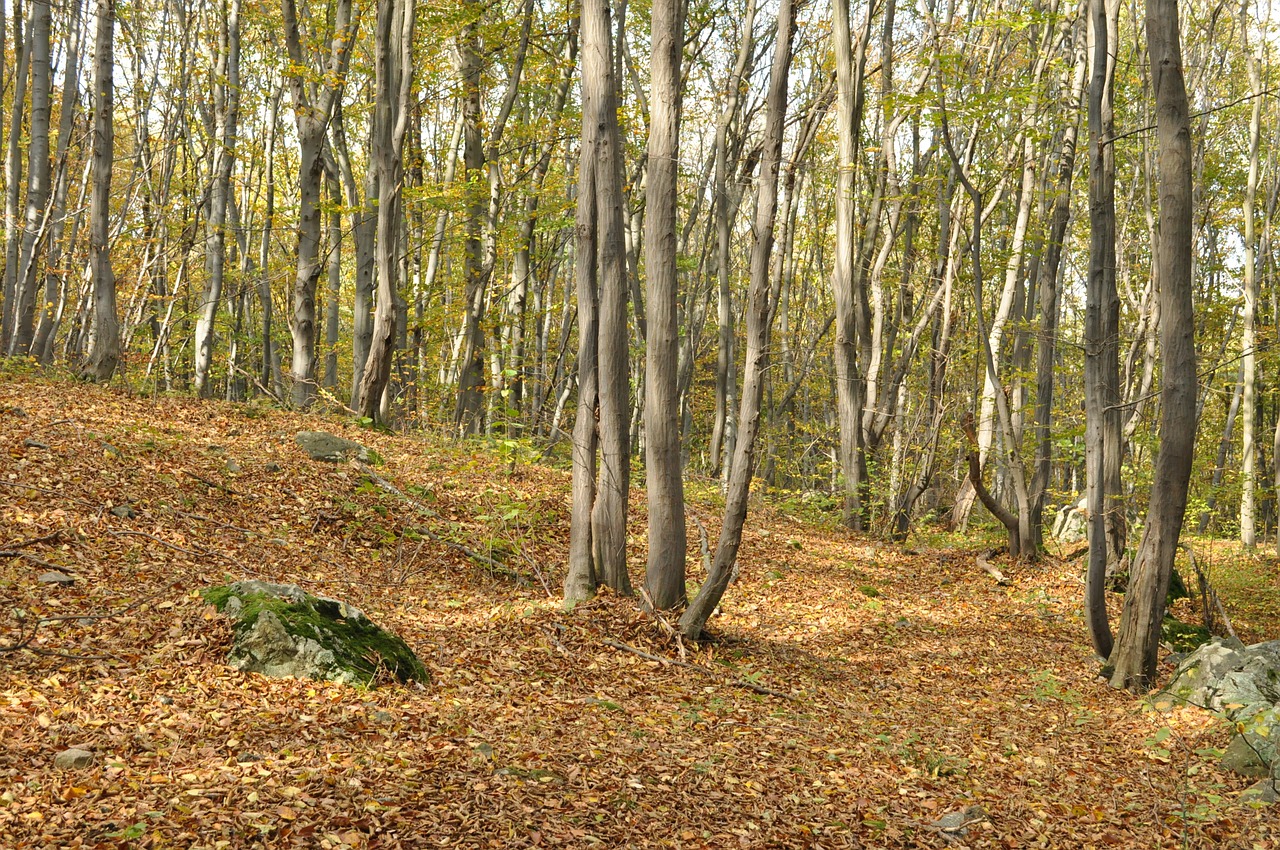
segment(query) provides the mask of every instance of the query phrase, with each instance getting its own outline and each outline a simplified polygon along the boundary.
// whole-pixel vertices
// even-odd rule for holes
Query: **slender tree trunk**
[[[15,0],[13,11],[13,38],[16,69],[11,76],[14,87],[5,152],[5,247],[3,281],[0,299],[0,353],[8,352],[15,323],[19,249],[22,233],[19,217],[22,182],[21,144],[26,106],[31,49],[24,21],[22,0]]]
[[[1087,500],[1089,507],[1089,561],[1086,578],[1085,601],[1086,621],[1095,651],[1102,657],[1109,657],[1113,642],[1105,603],[1106,579],[1109,556],[1107,528],[1107,467],[1108,405],[1116,403],[1109,392],[1109,373],[1117,352],[1115,342],[1107,338],[1111,315],[1119,306],[1116,283],[1114,156],[1112,111],[1114,68],[1114,0],[1090,0],[1090,32],[1092,48],[1092,72],[1089,95],[1091,248],[1085,322],[1086,434]]]
[[[778,201],[778,188],[796,13],[792,0],[780,0],[775,52],[767,96],[753,243],[750,261],[751,276],[747,314],[747,343],[737,442],[730,470],[723,524],[708,577],[680,619],[679,628],[686,637],[701,638],[707,622],[722,598],[733,574],[747,512],[768,359],[770,332],[775,307],[770,297],[770,268]]]
[[[116,288],[110,253],[110,208],[111,182],[114,148],[114,79],[114,0],[95,0],[96,30],[94,61],[93,181],[90,205],[90,272],[93,290],[92,317],[88,346],[81,372],[88,379],[105,383],[113,376],[121,358],[119,322],[116,310]]]
[[[240,0],[223,1],[223,17],[218,66],[214,82],[214,108],[219,129],[206,242],[206,262],[208,277],[201,301],[195,336],[195,390],[202,397],[210,397],[212,393],[210,376],[214,344],[214,325],[224,284],[226,260],[227,211],[229,203],[234,203],[231,190],[231,176],[235,165],[240,93],[239,67],[240,49]]]
[[[81,0],[72,0],[68,5],[69,20],[65,43],[65,54],[57,146],[55,157],[57,179],[54,186],[52,203],[47,218],[49,225],[47,240],[49,259],[43,275],[44,289],[43,303],[39,312],[39,321],[31,351],[45,364],[51,362],[58,315],[66,274],[61,270],[65,213],[70,183],[70,139],[77,114],[79,65],[82,41]]]
[[[1259,177],[1261,128],[1261,110],[1264,96],[1261,72],[1263,50],[1261,37],[1256,52],[1246,58],[1251,91],[1253,99],[1249,135],[1249,171],[1242,212],[1243,220],[1242,234],[1244,251],[1243,273],[1244,323],[1241,344],[1243,373],[1241,502],[1240,507],[1240,540],[1245,549],[1253,549],[1256,545],[1256,502],[1258,451],[1256,444],[1257,406],[1257,325],[1260,288],[1258,277],[1255,224],[1255,207]],[[1241,31],[1247,37],[1250,24],[1250,11],[1242,6]]]
[[[480,13],[477,0],[467,0],[468,20],[458,38],[457,48],[462,90],[464,184],[466,188],[467,223],[464,256],[465,297],[458,379],[458,394],[453,416],[454,426],[460,433],[479,434],[484,430],[485,340],[483,321],[487,308],[487,283],[484,273],[483,229],[485,212],[485,198],[480,189],[485,161],[481,121],[481,83],[483,64],[477,31]]]
[[[652,6],[652,78],[649,102],[651,106],[647,155],[649,170],[646,188],[645,265],[647,275],[646,396],[644,410],[646,445],[645,459],[649,522],[649,552],[646,585],[653,606],[663,611],[685,604],[686,529],[677,378],[678,347],[676,226],[679,144],[681,60],[683,49],[685,6],[684,0],[655,0]]]
[[[382,419],[380,406],[390,378],[397,326],[396,296],[399,260],[397,250],[402,221],[401,191],[403,179],[403,146],[409,119],[408,103],[412,80],[412,44],[415,15],[415,0],[379,0],[377,8],[376,55],[375,131],[373,156],[377,166],[378,196],[375,254],[378,280],[372,342],[361,385],[359,413],[372,419]]]
[[[330,208],[328,212],[328,237],[327,286],[325,311],[323,387],[334,393],[338,386],[338,351],[341,290],[342,280],[342,195],[335,161],[331,167],[334,173],[329,174],[327,182],[330,194]]]
[[[346,73],[357,27],[353,21],[351,0],[336,0],[332,39],[321,82],[312,82],[305,70],[311,65],[304,56],[295,0],[283,0],[284,36],[289,59],[288,81],[294,108],[300,152],[298,186],[299,219],[297,243],[297,260],[290,328],[293,341],[292,374],[292,401],[297,406],[306,409],[314,399],[316,386],[316,288],[322,269],[319,255],[323,223],[319,204],[324,174],[324,153],[327,128]]]
[[[1184,81],[1177,0],[1146,0],[1146,32],[1156,106],[1159,143],[1160,248],[1158,258],[1161,357],[1163,366],[1160,436],[1144,536],[1135,560],[1115,645],[1109,659],[1109,680],[1114,687],[1145,692],[1155,681],[1160,633],[1171,574],[1186,507],[1195,436],[1196,377],[1195,322],[1192,301],[1192,155],[1188,101]]]
[[[30,50],[31,100],[28,157],[28,181],[23,231],[18,259],[13,333],[8,351],[9,356],[30,354],[34,336],[36,298],[42,277],[39,273],[39,255],[48,220],[46,207],[50,189],[51,162],[49,156],[51,66],[51,10],[49,0],[33,0],[31,29],[32,39]]]

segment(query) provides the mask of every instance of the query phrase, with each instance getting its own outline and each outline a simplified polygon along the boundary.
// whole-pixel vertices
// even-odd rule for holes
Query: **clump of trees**
[[[1237,534],[1247,547],[1275,533],[1280,445],[1275,356],[1279,110],[1274,97],[1276,24],[1267,8],[1148,0],[1145,15],[1117,0],[935,3],[656,0],[642,11],[603,0],[422,4],[409,0],[183,4],[160,0],[12,0],[0,10],[5,220],[0,353],[167,391],[345,409],[370,421],[572,446],[574,508],[565,597],[579,602],[602,584],[630,593],[626,528],[632,459],[643,459],[651,520],[644,604],[683,611],[681,629],[697,637],[729,582],[752,485],[834,494],[847,527],[901,540],[924,521],[964,531],[978,502],[1007,530],[1013,553],[1034,559],[1056,507],[1087,493],[1091,519],[1087,593],[1090,633],[1121,687],[1149,684],[1168,573],[1187,510],[1203,532]],[[709,576],[688,600],[683,482],[693,474],[719,479],[727,507]],[[1102,593],[1118,567],[1133,574],[1123,624],[1113,641]]]

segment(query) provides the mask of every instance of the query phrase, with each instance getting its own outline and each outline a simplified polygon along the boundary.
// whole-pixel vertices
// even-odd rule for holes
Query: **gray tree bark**
[[[96,28],[94,55],[93,181],[90,203],[90,273],[93,291],[92,316],[86,356],[81,368],[82,375],[90,380],[105,382],[113,376],[121,358],[119,321],[116,310],[116,291],[114,271],[111,264],[109,216],[114,143],[114,0],[95,0]]]
[[[1169,584],[1186,507],[1195,438],[1196,377],[1195,320],[1192,304],[1192,155],[1188,101],[1184,81],[1177,0],[1146,0],[1147,45],[1155,97],[1159,146],[1159,181],[1160,241],[1158,264],[1161,357],[1163,366],[1160,436],[1144,536],[1135,560],[1115,645],[1110,656],[1107,671],[1112,686],[1143,692],[1155,682],[1159,641]]]
[[[730,470],[723,524],[708,577],[680,619],[679,628],[685,636],[698,640],[727,588],[733,574],[745,522],[754,467],[754,453],[769,357],[769,339],[774,310],[771,294],[770,268],[778,201],[778,188],[795,24],[795,10],[792,0],[780,0],[774,57],[766,102],[766,115],[758,187],[753,244],[750,261],[750,280],[744,377],[738,425],[738,438]]]
[[[676,231],[681,75],[685,10],[684,0],[656,0],[652,5],[652,74],[649,102],[651,107],[647,153],[649,173],[646,186],[645,265],[647,280],[647,317],[644,419],[649,551],[646,586],[652,606],[663,611],[685,604],[686,524],[684,505],[678,380],[677,254]]]
[[[33,0],[31,11],[31,42],[30,49],[31,103],[27,173],[28,177],[24,221],[16,270],[16,289],[13,306],[13,330],[8,349],[9,356],[30,354],[34,338],[36,300],[41,282],[39,255],[49,220],[46,207],[50,192],[51,166],[49,151],[51,68],[51,9],[49,0]]]

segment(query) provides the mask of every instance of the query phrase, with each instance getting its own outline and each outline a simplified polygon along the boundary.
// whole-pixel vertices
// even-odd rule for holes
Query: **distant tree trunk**
[[[376,126],[373,154],[377,169],[378,193],[375,256],[377,272],[377,291],[372,342],[361,385],[359,413],[372,419],[382,419],[380,407],[390,376],[397,324],[396,300],[399,259],[397,251],[402,220],[401,192],[403,180],[403,145],[409,118],[408,102],[412,81],[412,45],[415,15],[415,0],[379,0],[377,8],[375,120]]]
[[[28,155],[28,180],[25,215],[17,266],[16,292],[14,301],[13,332],[8,351],[9,356],[30,354],[34,336],[36,299],[41,281],[39,256],[48,219],[46,207],[50,189],[51,164],[49,155],[51,67],[51,10],[49,0],[34,0],[32,7],[30,62],[31,86],[31,110]]]
[[[295,0],[283,0],[284,37],[289,59],[287,75],[295,114],[300,153],[298,185],[299,221],[297,243],[297,261],[290,328],[293,341],[292,374],[292,400],[297,407],[307,408],[315,397],[316,358],[316,287],[322,268],[319,253],[323,223],[319,204],[324,173],[323,158],[327,128],[346,73],[357,28],[353,21],[351,0],[336,0],[330,55],[325,62],[321,82],[315,82],[307,70],[311,66],[304,54]]]
[[[44,281],[44,296],[32,350],[42,363],[48,364],[52,359],[54,339],[65,274],[61,268],[66,204],[71,181],[69,155],[70,139],[78,110],[79,93],[78,86],[79,66],[82,43],[81,7],[83,0],[72,0],[68,5],[69,19],[65,43],[65,55],[56,153],[55,158],[57,178],[48,215],[49,229],[46,241],[49,253],[47,267],[42,276]]]
[[[14,86],[5,153],[5,246],[3,285],[0,296],[0,353],[8,352],[15,322],[19,248],[22,232],[19,220],[22,177],[21,151],[31,50],[24,21],[22,0],[15,0],[13,11],[14,52],[16,69],[11,76]]]
[[[863,381],[858,366],[859,336],[859,303],[866,295],[857,291],[864,283],[858,269],[855,197],[858,142],[861,125],[866,46],[873,9],[869,4],[867,26],[854,51],[848,0],[836,0],[833,10],[833,35],[838,91],[837,99],[838,161],[836,180],[836,202],[835,253],[832,284],[835,306],[834,364],[839,434],[839,463],[844,482],[843,522],[850,528],[861,529],[863,520],[861,460],[862,442]]]
[[[733,374],[736,360],[731,283],[730,250],[732,216],[738,204],[731,202],[729,184],[729,134],[739,112],[740,90],[754,54],[755,0],[747,0],[747,8],[742,27],[737,57],[726,82],[724,106],[717,122],[714,153],[713,201],[716,237],[717,311],[717,353],[715,411],[711,431],[709,454],[712,474],[720,471],[732,454],[735,380]]]
[[[481,84],[483,65],[478,36],[480,5],[476,0],[467,0],[468,20],[457,38],[458,68],[462,83],[463,145],[464,179],[467,212],[464,257],[465,294],[458,381],[458,393],[453,417],[455,429],[464,434],[480,434],[484,429],[485,343],[483,321],[487,306],[487,282],[484,275],[483,234],[485,198],[480,189],[484,159],[481,104]]]
[[[277,87],[270,99],[265,157],[266,161],[264,212],[263,224],[259,249],[259,277],[257,285],[261,313],[262,359],[260,370],[260,382],[262,386],[273,390],[278,395],[282,395],[283,383],[274,347],[272,328],[274,311],[270,280],[270,248],[275,216],[275,173],[274,166],[279,106],[283,93],[283,87]]]
[[[780,0],[777,22],[776,44],[767,97],[751,261],[744,378],[739,417],[738,439],[730,469],[723,524],[708,577],[680,619],[679,628],[685,636],[695,639],[701,638],[707,622],[722,598],[733,575],[745,522],[754,467],[754,454],[769,356],[770,331],[775,305],[771,300],[770,271],[778,197],[779,178],[795,24],[795,10],[792,0]]]
[[[582,9],[582,144],[580,150],[576,256],[579,308],[579,401],[574,434],[573,507],[571,521],[570,560],[564,588],[567,605],[589,598],[600,582],[625,595],[632,592],[626,565],[626,526],[629,467],[628,345],[626,305],[628,286],[623,231],[621,142],[618,124],[609,0],[585,0]],[[599,444],[601,461],[596,475],[595,447]]]
[[[678,340],[676,223],[680,109],[680,86],[685,10],[684,0],[654,0],[652,7],[652,78],[649,102],[651,106],[647,155],[649,172],[646,188],[645,265],[647,277],[646,394],[644,409],[646,445],[645,459],[649,522],[649,551],[646,585],[652,605],[661,611],[685,604],[686,523],[684,506],[679,397],[677,383]]]
[[[1257,405],[1256,401],[1257,379],[1257,325],[1260,290],[1257,269],[1257,250],[1255,228],[1255,208],[1259,176],[1262,102],[1264,93],[1261,72],[1264,36],[1259,39],[1257,52],[1245,57],[1253,100],[1249,134],[1249,171],[1242,211],[1244,321],[1241,343],[1243,375],[1241,500],[1240,509],[1240,540],[1245,549],[1253,549],[1256,545],[1256,501],[1258,454],[1256,443]],[[1247,42],[1251,14],[1247,7],[1242,7],[1241,30]]]
[[[96,16],[96,33],[94,55],[93,181],[90,203],[90,273],[93,289],[92,317],[86,357],[80,371],[89,380],[105,382],[113,376],[121,356],[118,316],[116,312],[116,288],[110,253],[110,200],[114,145],[113,103],[114,95],[114,54],[113,50],[114,0],[95,0]]]
[[[1107,454],[1109,406],[1117,401],[1112,397],[1110,373],[1116,366],[1117,344],[1107,337],[1113,311],[1118,313],[1119,301],[1116,289],[1115,208],[1113,125],[1115,26],[1116,0],[1090,0],[1090,31],[1092,46],[1092,73],[1089,93],[1091,250],[1085,321],[1086,445],[1088,520],[1090,549],[1085,592],[1086,621],[1096,653],[1103,658],[1111,655],[1112,639],[1105,603],[1106,581],[1109,553],[1107,524],[1108,496]]]
[[[1188,102],[1184,80],[1177,0],[1146,0],[1146,31],[1156,105],[1159,142],[1159,174],[1160,246],[1158,258],[1161,357],[1163,367],[1160,437],[1144,536],[1134,563],[1116,643],[1109,659],[1109,676],[1112,686],[1143,692],[1155,682],[1159,641],[1169,584],[1185,511],[1194,448],[1197,381],[1194,339],[1195,319],[1192,302],[1192,156]]]
[[[221,43],[213,87],[214,107],[218,133],[206,244],[206,263],[208,276],[201,300],[195,335],[194,383],[197,394],[204,398],[212,395],[210,375],[214,343],[214,324],[223,290],[226,261],[227,206],[232,203],[231,176],[235,165],[240,94],[239,66],[240,52],[240,0],[223,1]]]
[[[342,277],[341,273],[342,243],[342,197],[336,161],[325,170],[333,172],[327,175],[330,197],[330,208],[328,214],[328,237],[327,288],[325,309],[323,386],[331,392],[336,391],[338,384],[338,354],[340,306]]]
[[[352,376],[349,405],[352,410],[359,408],[359,393],[373,334],[374,286],[375,265],[374,250],[376,223],[377,182],[376,163],[370,162],[364,177],[364,194],[363,201],[357,188],[346,136],[344,111],[340,103],[335,105],[332,132],[332,142],[339,173],[349,207],[355,252],[352,348]]]

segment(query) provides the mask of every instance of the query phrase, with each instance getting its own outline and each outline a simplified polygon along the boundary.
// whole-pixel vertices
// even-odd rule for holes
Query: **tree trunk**
[[[1249,170],[1242,212],[1243,220],[1242,234],[1244,253],[1243,265],[1244,323],[1241,344],[1243,374],[1241,499],[1240,508],[1240,540],[1245,549],[1253,549],[1256,545],[1256,500],[1258,453],[1256,442],[1257,408],[1257,324],[1260,289],[1256,259],[1255,208],[1259,177],[1262,101],[1264,96],[1261,73],[1263,42],[1261,37],[1256,52],[1246,58],[1251,91],[1253,99],[1249,135]],[[1251,15],[1246,6],[1242,7],[1241,30],[1247,40]]]
[[[114,143],[113,105],[114,95],[114,0],[95,0],[96,26],[94,57],[93,181],[90,203],[90,273],[93,290],[92,321],[86,355],[81,371],[85,378],[101,382],[111,380],[121,356],[114,271],[111,264],[109,216]]]
[[[316,287],[322,268],[319,254],[323,222],[319,206],[324,174],[323,158],[327,128],[346,73],[357,26],[353,21],[351,0],[336,0],[330,55],[324,63],[322,82],[313,82],[308,69],[311,65],[304,56],[295,0],[283,0],[284,36],[289,59],[287,74],[295,115],[300,152],[298,186],[299,221],[296,252],[297,260],[290,328],[293,344],[292,369],[292,400],[297,407],[307,408],[314,398],[316,386]]]
[[[239,68],[240,50],[240,0],[230,0],[229,6],[224,0],[221,43],[213,87],[214,107],[219,130],[215,158],[214,178],[211,191],[206,252],[207,281],[202,295],[195,335],[195,390],[202,397],[211,397],[210,373],[215,339],[214,324],[223,290],[226,260],[226,225],[228,205],[234,202],[231,190],[231,177],[236,157],[240,92]]]
[[[1158,258],[1161,357],[1163,366],[1160,437],[1144,537],[1135,560],[1116,642],[1109,659],[1109,676],[1112,686],[1145,692],[1155,681],[1160,633],[1169,583],[1186,507],[1195,436],[1196,377],[1195,320],[1192,304],[1192,157],[1188,103],[1183,74],[1177,0],[1146,0],[1146,30],[1156,107],[1159,144],[1159,174],[1160,248]]]
[[[376,420],[381,419],[380,406],[389,381],[398,319],[396,307],[399,233],[402,221],[401,193],[403,172],[403,145],[409,118],[408,102],[412,79],[412,43],[415,15],[415,0],[379,0],[377,7],[375,121],[373,156],[377,170],[378,192],[375,257],[377,272],[377,291],[372,342],[360,389],[360,404],[357,409],[362,415]]]
[[[50,189],[51,164],[49,154],[51,67],[51,10],[49,0],[34,0],[31,11],[32,42],[30,47],[31,103],[28,156],[28,180],[24,225],[18,259],[12,335],[8,352],[11,356],[29,354],[33,343],[36,298],[42,277],[39,273],[39,255],[48,221],[46,206]]]
[[[5,246],[3,281],[0,299],[0,354],[8,351],[15,324],[19,248],[22,232],[19,220],[22,177],[21,144],[27,99],[26,95],[31,53],[30,43],[24,23],[22,0],[16,0],[13,12],[14,51],[16,68],[11,77],[14,87],[5,152]]]
[[[754,467],[754,452],[768,362],[770,330],[775,307],[770,298],[770,271],[778,197],[778,188],[796,13],[792,0],[780,0],[775,52],[767,96],[753,243],[750,261],[750,279],[744,380],[739,417],[738,438],[731,466],[722,529],[707,579],[680,619],[679,628],[684,635],[695,640],[702,636],[706,623],[722,599],[733,574],[745,522]]]
[[[676,241],[677,185],[679,146],[681,56],[683,51],[685,4],[682,0],[654,0],[652,7],[652,78],[649,102],[651,106],[647,155],[649,172],[646,188],[645,263],[647,278],[647,319],[644,421],[646,444],[645,459],[649,522],[649,551],[646,585],[653,607],[663,611],[685,604],[686,527],[677,379],[678,343]]]

